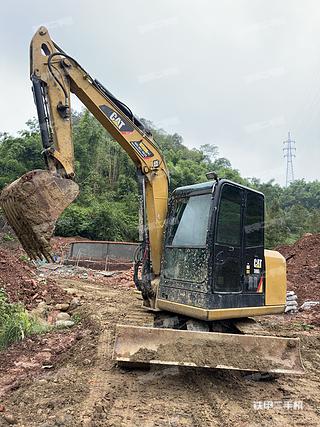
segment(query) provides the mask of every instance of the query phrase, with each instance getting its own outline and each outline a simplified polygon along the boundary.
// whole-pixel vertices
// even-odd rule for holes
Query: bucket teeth
[[[49,262],[53,260],[51,253],[50,239],[54,231],[56,221],[65,208],[75,199],[79,191],[78,185],[71,180],[57,177],[46,171],[40,170],[36,170],[27,173],[20,178],[9,185],[2,192],[0,198],[0,204],[9,223],[13,229],[25,250],[31,259],[45,259]]]

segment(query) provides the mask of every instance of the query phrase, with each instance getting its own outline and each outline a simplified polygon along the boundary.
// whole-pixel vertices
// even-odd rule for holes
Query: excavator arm
[[[49,242],[56,220],[61,213],[74,199],[78,193],[77,185],[73,181],[75,176],[70,101],[70,93],[75,94],[115,140],[120,144],[136,165],[140,190],[143,220],[142,257],[142,280],[150,285],[151,279],[159,275],[162,244],[163,229],[166,217],[168,201],[168,170],[164,159],[151,134],[133,114],[129,108],[115,97],[99,82],[88,74],[79,63],[60,49],[51,38],[46,27],[40,27],[32,39],[30,50],[30,76],[32,81],[34,97],[37,109],[44,155],[48,171],[32,171],[8,186],[2,193],[0,202],[10,223],[15,230],[25,249],[32,258],[44,256],[50,259],[50,247]],[[139,286],[138,265],[134,276]]]

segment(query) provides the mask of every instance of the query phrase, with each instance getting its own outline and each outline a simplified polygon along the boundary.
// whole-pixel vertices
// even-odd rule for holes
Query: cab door
[[[244,287],[243,291],[248,294],[257,294],[257,298],[259,295],[259,302],[262,304],[264,300],[264,290],[265,270],[264,247],[264,195],[251,191],[247,191],[245,212],[244,217],[244,265]]]
[[[242,228],[242,211],[244,190],[232,184],[223,184],[220,195],[216,221],[214,243],[214,263],[213,288],[214,292],[223,293],[240,293],[242,290],[241,276],[242,270],[242,241],[243,237]]]

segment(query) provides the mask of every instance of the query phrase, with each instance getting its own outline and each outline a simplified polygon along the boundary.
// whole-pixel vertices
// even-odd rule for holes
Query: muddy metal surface
[[[0,426],[16,425],[21,427],[88,426],[232,426],[320,426],[320,380],[319,376],[320,362],[320,334],[318,328],[307,331],[286,322],[270,323],[276,334],[300,335],[302,340],[302,355],[307,374],[301,377],[283,376],[271,381],[256,381],[247,374],[215,370],[174,367],[153,367],[149,370],[127,370],[117,367],[112,360],[115,324],[124,322],[128,310],[137,309],[139,303],[130,287],[113,282],[109,284],[92,282],[85,280],[60,278],[57,284],[70,293],[75,292],[85,302],[81,307],[82,324],[53,336],[49,334],[39,338],[38,344],[18,344],[11,349],[10,359],[0,358],[5,365],[5,370],[0,371]],[[45,357],[51,354],[50,363],[46,368],[43,362],[37,365],[36,361]],[[9,378],[4,379],[4,372],[17,376],[11,384]]]

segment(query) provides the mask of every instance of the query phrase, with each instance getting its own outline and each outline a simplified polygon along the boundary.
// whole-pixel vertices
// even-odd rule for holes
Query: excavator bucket
[[[168,329],[122,325],[117,325],[114,353],[114,360],[128,364],[155,364],[236,370],[292,374],[302,374],[304,370],[301,360],[299,338],[288,338],[253,335],[248,335]]]
[[[0,198],[0,204],[9,223],[15,232],[25,250],[31,259],[38,259],[46,258],[48,261],[52,259],[50,243],[50,239],[54,231],[56,221],[65,208],[75,199],[79,192],[79,188],[77,184],[71,180],[57,177],[45,170],[34,170],[27,173],[6,187],[2,192]]]

